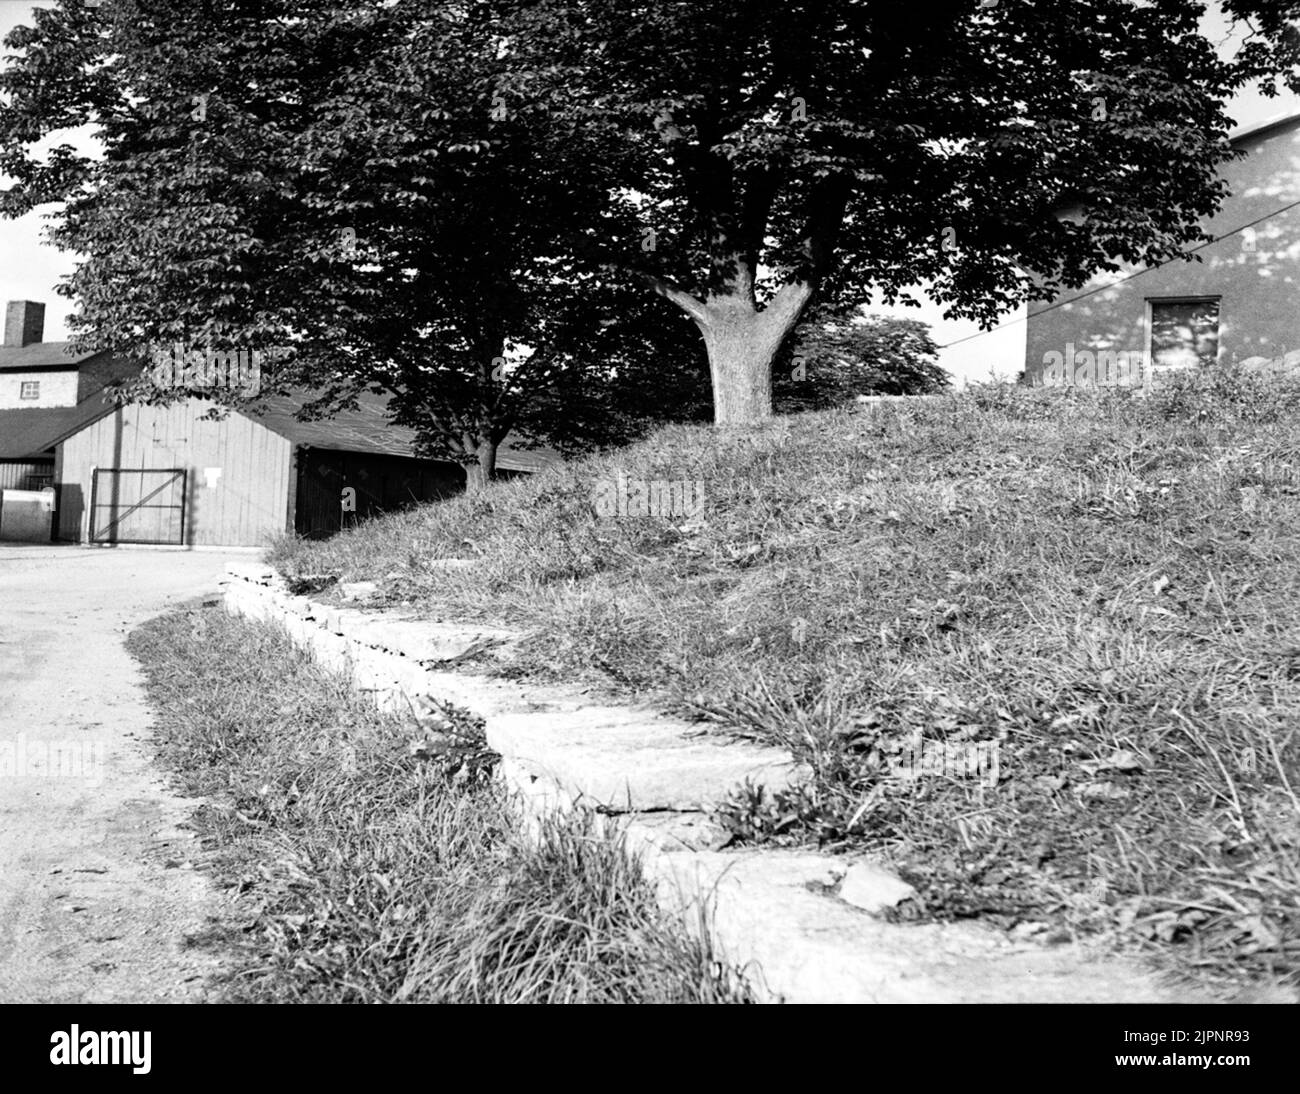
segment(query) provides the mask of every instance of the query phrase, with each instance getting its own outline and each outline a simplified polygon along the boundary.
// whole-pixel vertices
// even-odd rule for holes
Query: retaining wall
[[[1127,1002],[1194,1001],[1189,993],[1161,985],[1141,968],[1119,961],[1094,961],[1077,946],[1044,947],[973,925],[891,925],[871,913],[906,898],[910,888],[876,864],[806,851],[725,851],[726,834],[710,819],[713,808],[745,778],[773,788],[804,776],[784,752],[701,732],[700,727],[642,707],[610,706],[577,688],[537,687],[452,667],[472,654],[505,656],[518,635],[497,629],[415,620],[290,595],[270,567],[233,563],[223,588],[228,611],[280,624],[323,665],[348,677],[383,710],[406,710],[424,696],[455,704],[484,718],[488,744],[501,755],[500,774],[533,818],[550,809],[593,808],[624,836],[656,882],[662,904],[696,926],[706,905],[716,941],[727,959],[746,966],[759,991],[774,1002]]]

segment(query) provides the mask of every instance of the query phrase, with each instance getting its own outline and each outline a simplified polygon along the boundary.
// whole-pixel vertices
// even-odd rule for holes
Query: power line
[[[1156,270],[1229,238],[1300,205],[1299,199],[1191,249],[1183,255],[1175,256],[1157,264],[1145,267],[1115,281],[1102,285],[1070,298],[1055,301],[1033,314],[1035,318],[1061,307],[1075,303],[1096,294],[1116,287],[1145,274]],[[938,347],[941,350],[987,335],[991,335],[1018,323],[1027,322],[1030,315],[1026,314],[986,330],[979,331]]]

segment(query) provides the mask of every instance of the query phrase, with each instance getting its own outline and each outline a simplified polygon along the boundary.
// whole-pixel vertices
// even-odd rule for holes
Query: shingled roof
[[[297,411],[312,398],[310,391],[287,396],[268,396],[256,406],[240,412],[296,444],[318,448],[415,458],[415,430],[391,424],[387,416],[387,397],[368,394],[359,395],[357,409],[341,411],[331,417],[312,421],[298,420]],[[552,449],[527,450],[513,445],[508,441],[498,450],[497,467],[504,470],[536,472],[558,461],[559,457]]]
[[[98,390],[74,406],[47,408],[24,408],[0,410],[0,459],[20,459],[43,455],[66,438],[113,411],[114,404],[105,400],[104,391]]]
[[[74,353],[70,350],[71,342],[38,342],[23,346],[0,345],[0,370],[26,370],[59,367],[72,368],[103,351],[85,351]]]

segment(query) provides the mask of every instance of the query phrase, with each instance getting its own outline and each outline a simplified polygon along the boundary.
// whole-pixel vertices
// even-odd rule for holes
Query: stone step
[[[804,1002],[1196,1002],[1205,994],[1166,987],[1132,963],[1098,960],[1078,946],[1046,948],[975,925],[894,925],[866,911],[906,897],[908,888],[883,869],[806,851],[719,851],[727,836],[707,812],[746,778],[773,788],[807,776],[784,752],[701,732],[696,725],[643,708],[606,705],[575,688],[539,687],[482,675],[429,668],[494,630],[388,618],[287,595],[267,569],[238,563],[224,591],[227,609],[255,618],[277,620],[324,665],[346,673],[383,708],[402,711],[420,694],[455,704],[485,719],[488,744],[503,756],[499,771],[535,831],[551,811],[595,806],[599,829],[624,840],[656,882],[660,902],[693,930],[706,922],[724,960],[744,966],[769,1000]]]
[[[487,740],[495,751],[526,763],[552,780],[574,799],[613,811],[702,810],[716,807],[732,789],[747,780],[775,789],[802,774],[787,752],[701,733],[698,726],[633,708],[593,706],[564,712],[501,713],[487,719]]]

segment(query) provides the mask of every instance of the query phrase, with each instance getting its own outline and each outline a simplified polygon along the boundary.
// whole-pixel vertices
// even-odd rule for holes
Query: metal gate
[[[89,538],[91,543],[119,543],[183,545],[187,476],[186,469],[96,468],[93,473],[90,511]]]

